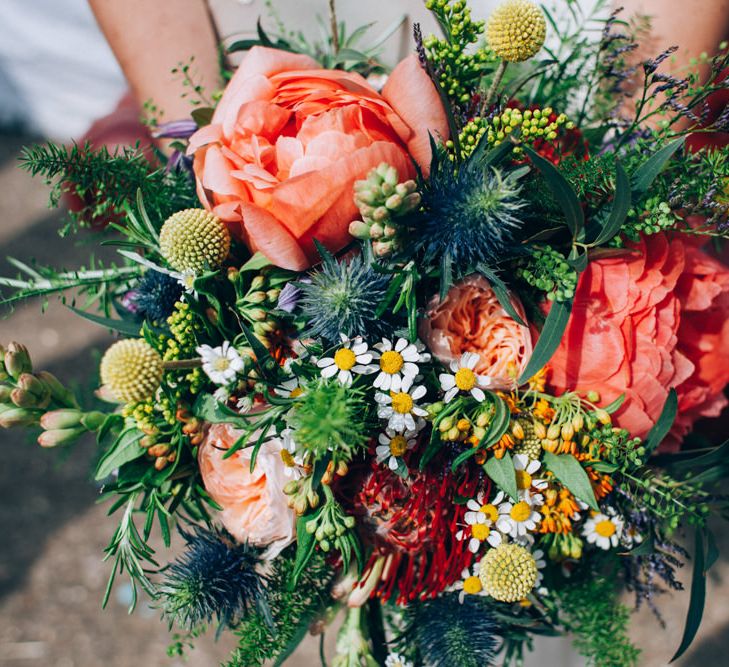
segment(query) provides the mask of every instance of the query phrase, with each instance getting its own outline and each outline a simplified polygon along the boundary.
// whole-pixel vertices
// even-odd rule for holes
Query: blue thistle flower
[[[489,608],[489,603],[481,596],[467,595],[461,604],[455,594],[447,594],[440,597],[417,604],[410,613],[410,631],[425,664],[431,667],[487,667],[493,664],[496,656],[499,628]]]
[[[191,532],[180,531],[186,542],[186,552],[171,564],[159,589],[164,616],[181,626],[191,630],[216,619],[221,626],[234,625],[252,608],[266,608],[264,579],[257,571],[260,554],[247,544],[238,544],[226,533],[195,526]]]
[[[442,156],[436,156],[431,167],[431,176],[422,189],[423,214],[415,219],[410,230],[411,254],[423,250],[425,262],[439,266],[447,274],[441,278],[449,285],[453,269],[459,277],[474,269],[480,263],[491,265],[503,260],[514,249],[516,235],[523,226],[520,213],[527,203],[520,198],[519,172],[503,173],[495,168],[485,169],[476,158],[457,164]]]
[[[301,281],[297,285],[301,291],[299,306],[308,324],[305,336],[320,337],[331,343],[339,342],[341,332],[349,337],[362,336],[372,339],[391,332],[391,328],[384,322],[375,317],[378,306],[386,294],[389,276],[378,273],[365,264],[360,255],[340,262],[326,252],[320,270],[311,274],[309,283]]]
[[[135,289],[131,298],[136,314],[153,322],[163,322],[172,314],[176,302],[180,299],[183,289],[179,282],[171,276],[154,270],[148,270],[144,275]]]

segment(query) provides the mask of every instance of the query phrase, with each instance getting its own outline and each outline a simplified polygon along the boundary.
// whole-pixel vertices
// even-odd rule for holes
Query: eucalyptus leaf
[[[570,317],[572,305],[572,299],[553,302],[541,332],[528,363],[519,379],[519,384],[523,384],[533,376],[550,360],[560,343]]]
[[[103,480],[123,465],[135,460],[143,455],[146,450],[138,444],[145,433],[135,428],[131,428],[123,431],[116,440],[107,452],[103,455],[99,461],[94,474],[94,479],[97,481]]]
[[[139,323],[133,321],[127,320],[114,319],[89,313],[67,304],[67,308],[79,316],[85,319],[101,326],[107,329],[118,332],[127,337],[134,338],[139,338],[141,327]]]
[[[324,508],[320,508],[313,513],[301,516],[297,520],[296,524],[297,542],[297,547],[295,560],[290,587],[293,590],[297,583],[299,578],[314,552],[316,545],[316,539],[314,534],[307,531],[306,526],[309,521],[316,520]]]
[[[633,174],[631,181],[633,197],[636,200],[646,194],[654,181],[674,154],[685,142],[685,137],[681,137],[660,149],[644,162]]]
[[[570,454],[557,455],[551,452],[544,451],[544,462],[548,470],[577,498],[588,504],[592,510],[600,511],[587,473],[577,459]]]
[[[515,502],[518,500],[518,490],[515,471],[512,459],[508,450],[500,460],[494,456],[490,457],[483,466],[484,470],[491,480]]]
[[[495,271],[483,264],[479,264],[477,268],[478,272],[488,280],[501,306],[508,315],[519,324],[523,326],[527,326],[514,307],[507,287]]]
[[[653,450],[654,452],[669,432],[675,420],[678,409],[678,399],[676,390],[672,388],[669,392],[659,418],[649,432],[644,445],[646,451],[645,458],[649,457]]]
[[[610,214],[596,238],[590,245],[594,246],[598,246],[608,242],[619,233],[630,209],[632,200],[631,193],[630,181],[625,171],[620,162],[616,161],[615,167],[616,171],[615,178],[615,193]]]

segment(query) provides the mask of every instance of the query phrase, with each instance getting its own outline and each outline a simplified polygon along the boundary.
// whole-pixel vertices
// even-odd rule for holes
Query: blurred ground
[[[0,476],[0,667],[174,667],[185,664],[203,667],[219,664],[232,646],[228,637],[216,644],[210,635],[201,639],[186,661],[164,655],[170,637],[155,611],[143,604],[133,616],[127,616],[128,587],[118,585],[105,612],[99,606],[110,567],[100,560],[114,527],[103,506],[95,504],[98,491],[88,475],[94,451],[90,441],[74,451],[65,461],[59,452],[41,450],[27,433],[12,431],[2,433]],[[47,188],[16,168],[17,151],[28,138],[0,137],[0,258],[8,255],[75,268],[87,258],[89,250],[57,237],[59,215],[46,211]],[[37,301],[19,306],[10,319],[0,321],[0,342],[18,339],[29,345],[36,367],[51,370],[67,382],[88,383],[95,373],[98,355],[109,340],[104,331],[74,316],[57,301],[51,301],[44,316]],[[719,536],[725,557],[714,569],[709,585],[708,606],[697,643],[679,666],[729,665],[729,530]],[[665,666],[680,639],[688,596],[682,593],[663,600],[668,628],[664,631],[647,611],[634,617],[634,638],[644,650],[641,667]],[[571,657],[566,642],[545,639],[526,663],[543,667],[577,666],[582,662]],[[293,667],[309,667],[318,664],[318,645],[311,639],[287,663]],[[2,259],[0,263],[1,275],[15,273]]]

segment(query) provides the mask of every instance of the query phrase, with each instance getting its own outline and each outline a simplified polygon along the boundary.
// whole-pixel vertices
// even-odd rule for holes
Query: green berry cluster
[[[507,108],[499,115],[493,117],[487,129],[487,139],[490,145],[497,146],[510,134],[518,130],[523,141],[530,140],[543,139],[547,141],[553,141],[557,139],[562,128],[569,130],[574,129],[574,123],[568,120],[565,114],[555,115],[551,106],[543,109],[537,108],[522,111],[516,108]]]
[[[423,42],[427,58],[437,75],[439,84],[450,100],[457,106],[469,104],[483,74],[484,66],[494,62],[495,58],[492,52],[484,47],[473,49],[469,48],[481,40],[485,27],[485,21],[473,21],[469,7],[464,0],[427,0],[426,6],[435,16],[442,27],[446,37],[442,39],[430,34]]]
[[[460,157],[465,160],[471,155],[486,133],[488,129],[488,120],[482,117],[478,117],[467,122],[459,134],[459,143],[461,150]],[[451,155],[453,155],[455,145],[453,141],[449,139],[446,143],[446,147]]]
[[[164,336],[164,347],[162,352],[163,360],[167,361],[192,358],[196,356],[196,349],[198,345],[197,332],[201,330],[201,324],[197,321],[197,317],[188,303],[179,301],[175,306],[174,311],[167,320],[171,335],[171,337]],[[206,379],[200,368],[182,372],[181,380],[186,384],[190,394],[197,394],[206,383]],[[182,389],[175,390],[178,395],[182,394]],[[176,410],[172,407],[172,416]]]
[[[621,246],[625,239],[637,241],[641,235],[652,235],[673,228],[679,219],[668,203],[658,196],[654,196],[647,199],[639,209],[634,208],[630,210],[622,230],[623,239],[619,239],[617,244]]]
[[[404,232],[397,219],[406,215],[420,206],[421,196],[416,190],[417,186],[413,179],[400,182],[398,169],[384,162],[369,172],[366,179],[356,181],[354,199],[363,219],[351,222],[349,229],[350,235],[362,240],[371,239],[374,253],[379,257],[383,257],[401,249]]]
[[[547,293],[547,298],[552,301],[562,301],[572,298],[575,293],[578,277],[576,270],[568,264],[564,257],[556,250],[548,246],[540,246],[533,249],[531,257],[526,264],[517,270],[517,276],[529,284]]]

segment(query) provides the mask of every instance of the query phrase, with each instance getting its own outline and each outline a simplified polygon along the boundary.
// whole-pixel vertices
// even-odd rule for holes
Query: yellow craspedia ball
[[[532,57],[540,50],[544,43],[546,35],[546,19],[541,9],[534,3],[527,0],[507,0],[492,13],[488,20],[486,32],[489,46],[500,58],[507,62],[522,62]]]
[[[229,254],[231,241],[229,231],[223,222],[215,215],[203,209],[187,209],[175,213],[166,220],[160,232],[160,249],[163,256],[174,269],[180,272],[190,271],[198,275],[207,268],[217,270]]]
[[[118,400],[128,403],[141,401],[152,397],[160,385],[163,374],[163,361],[160,355],[145,341],[141,339],[127,339],[115,343],[107,350],[102,359],[100,367],[100,372],[102,384],[109,389],[111,394]]]
[[[530,552],[522,546],[514,543],[503,543],[498,546],[489,550],[480,562],[479,576],[485,592],[496,600],[506,602],[514,602],[524,599],[529,592],[533,589],[537,579],[538,571],[536,561]]]

